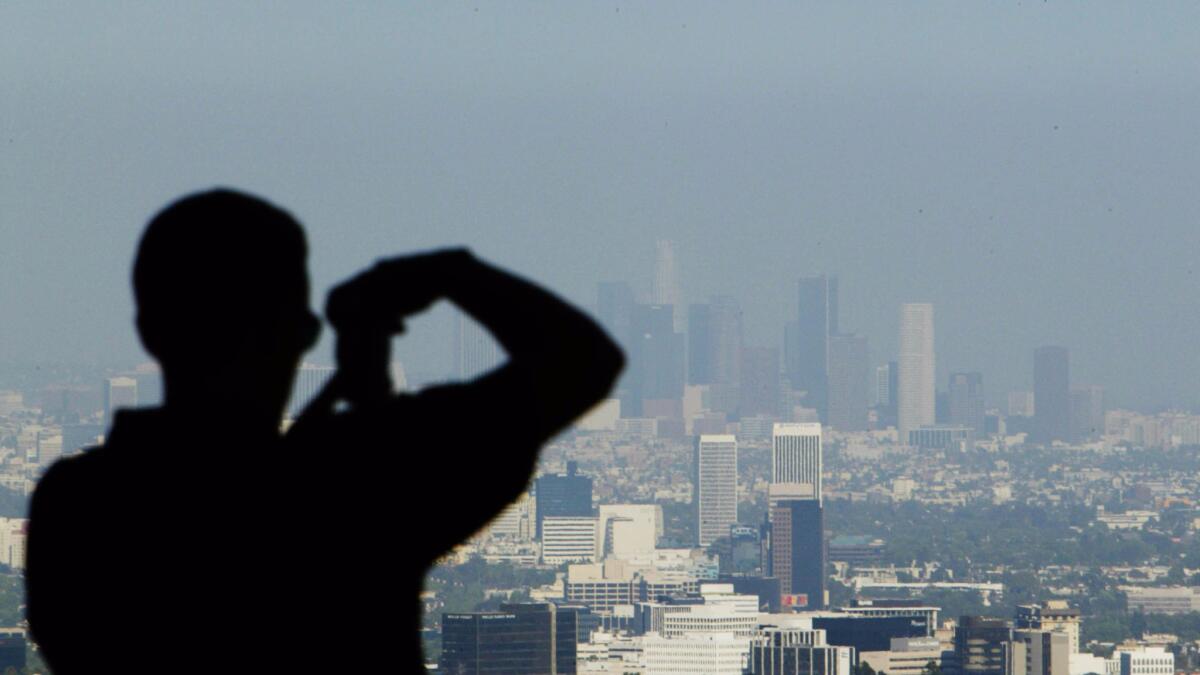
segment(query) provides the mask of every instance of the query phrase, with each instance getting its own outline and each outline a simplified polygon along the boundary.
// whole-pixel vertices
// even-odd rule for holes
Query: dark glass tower
[[[586,517],[592,515],[592,498],[593,482],[591,478],[577,473],[577,463],[568,461],[566,475],[546,474],[539,477],[535,480],[536,516],[536,537],[539,541],[542,536],[543,519],[547,516]]]
[[[1049,444],[1053,441],[1069,441],[1071,429],[1070,411],[1071,407],[1068,359],[1068,351],[1065,347],[1055,346],[1046,346],[1034,350],[1034,413],[1033,436],[1031,440],[1037,443]]]
[[[630,408],[627,412],[623,401],[622,417],[636,417],[642,415],[642,403],[647,400],[681,400],[683,393],[686,366],[685,359],[685,336],[673,329],[673,305],[639,305],[635,306],[632,326],[633,334],[629,348],[630,359],[629,376],[632,399]]]
[[[537,673],[576,674],[577,647],[588,610],[578,607],[558,607],[547,603],[503,604],[500,612],[481,612],[444,614],[442,618],[443,643],[438,672],[448,675],[527,675]]]
[[[834,429],[841,431],[861,431],[867,429],[869,400],[868,381],[869,360],[867,337],[858,335],[832,335],[829,339],[827,376],[827,424]]]
[[[771,573],[780,580],[782,605],[808,609],[820,609],[824,607],[826,554],[823,530],[823,507],[818,499],[785,499],[775,502],[770,511]]]
[[[821,422],[827,422],[828,405],[827,390],[828,342],[830,335],[838,335],[838,315],[837,278],[824,275],[799,279],[798,287],[798,306],[797,323],[789,325],[787,362],[790,370],[788,374],[793,389],[806,391],[808,405],[817,409]]]
[[[948,420],[950,424],[968,427],[980,434],[984,431],[984,416],[985,406],[982,377],[977,371],[966,373],[952,373],[949,380],[948,391]]]

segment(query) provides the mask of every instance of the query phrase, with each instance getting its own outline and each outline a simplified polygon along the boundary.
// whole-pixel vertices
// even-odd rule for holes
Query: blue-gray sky
[[[869,335],[877,362],[894,354],[900,302],[934,302],[940,384],[949,370],[981,370],[991,399],[1030,385],[1033,347],[1056,342],[1071,348],[1073,380],[1106,385],[1112,403],[1143,408],[1173,405],[1200,409],[1200,311],[1194,262],[1200,247],[1200,6],[1193,3],[683,3],[359,3],[199,3],[181,10],[173,3],[9,3],[0,4],[0,361],[137,361],[127,274],[138,233],[153,210],[186,191],[223,183],[258,192],[291,209],[309,228],[317,297],[332,282],[383,254],[459,242],[588,304],[600,279],[626,279],[648,290],[655,238],[674,238],[687,299],[723,291],[744,301],[750,342],[774,345],[793,309],[795,277],[823,271],[841,275],[843,326]],[[444,358],[434,321],[402,351],[410,371]]]

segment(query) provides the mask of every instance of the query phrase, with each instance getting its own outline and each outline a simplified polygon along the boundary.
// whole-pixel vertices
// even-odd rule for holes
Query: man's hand
[[[473,257],[465,248],[439,250],[427,253],[398,257],[381,261],[370,269],[335,287],[329,294],[326,305],[326,316],[336,330],[357,329],[385,330],[393,334],[403,332],[403,318],[425,311],[432,304],[446,295],[455,277]]]
[[[465,249],[449,249],[386,260],[334,288],[329,294],[326,305],[326,316],[337,332],[338,396],[361,407],[386,399],[392,393],[388,371],[392,336],[404,333],[404,318],[421,312],[446,295],[454,278],[472,257]]]

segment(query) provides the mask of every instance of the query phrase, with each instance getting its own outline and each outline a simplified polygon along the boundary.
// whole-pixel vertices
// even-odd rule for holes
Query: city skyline
[[[328,287],[387,254],[458,244],[547,284],[575,303],[591,303],[596,280],[628,279],[642,296],[651,292],[655,240],[672,240],[683,299],[728,294],[742,302],[747,345],[774,346],[801,275],[839,275],[842,325],[869,338],[878,363],[896,353],[897,305],[919,299],[938,307],[939,384],[954,370],[984,372],[991,393],[1031,387],[1030,350],[1045,343],[1070,346],[1075,379],[1105,386],[1113,406],[1200,409],[1200,360],[1189,339],[1200,330],[1192,251],[1200,247],[1196,193],[1184,178],[1195,174],[1200,138],[1189,111],[1200,106],[1192,65],[1200,59],[1200,7],[1176,2],[1133,9],[1102,3],[1079,22],[1077,8],[1061,5],[878,8],[781,6],[756,10],[667,2],[650,8],[562,7],[518,10],[446,5],[409,15],[399,7],[365,7],[351,19],[299,2],[284,24],[267,9],[228,4],[218,13],[178,7],[73,8],[7,3],[0,22],[0,78],[13,93],[0,126],[4,246],[0,247],[0,362],[135,363],[144,359],[134,333],[128,274],[136,239],[151,213],[185,192],[223,183],[257,192],[293,211],[309,230],[315,307]],[[446,313],[412,323],[396,354],[414,372],[443,359],[452,325]],[[329,330],[310,360],[328,361]]]

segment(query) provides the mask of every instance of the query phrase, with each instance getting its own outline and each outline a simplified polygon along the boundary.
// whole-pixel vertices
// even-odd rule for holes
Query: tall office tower
[[[798,285],[798,307],[797,322],[790,325],[786,335],[788,367],[792,369],[788,374],[793,389],[806,391],[808,407],[816,408],[822,421],[827,421],[827,365],[829,336],[838,334],[838,313],[837,278],[824,275],[799,279]]]
[[[771,484],[800,484],[812,486],[811,494],[816,501],[822,500],[822,426],[818,423],[775,423],[772,430],[772,465]]]
[[[694,385],[712,384],[715,379],[714,357],[715,353],[713,330],[712,309],[710,304],[690,304],[688,310],[687,343],[687,383]]]
[[[474,378],[491,370],[501,363],[503,356],[502,349],[493,337],[479,324],[462,312],[458,312],[455,316],[453,338],[453,372],[455,377],[461,380]]]
[[[781,499],[770,505],[770,544],[772,573],[780,580],[781,606],[802,609],[822,609],[825,604],[825,579],[826,553],[823,525],[823,507],[818,499]]]
[[[630,382],[631,400],[628,409],[622,400],[622,415],[626,417],[640,417],[643,413],[643,403],[647,400],[682,400],[686,367],[685,356],[685,336],[673,330],[672,305],[636,305],[633,320],[633,336],[629,351],[630,355]]]
[[[673,315],[672,326],[674,331],[682,333],[685,329],[684,307],[678,269],[673,242],[668,240],[657,240],[656,245],[656,250],[652,304],[669,305],[673,308]]]
[[[867,337],[849,334],[838,334],[829,337],[827,386],[828,396],[828,423],[831,428],[841,431],[863,431],[867,429],[869,400],[868,377],[869,365]]]
[[[1037,443],[1048,444],[1054,441],[1069,441],[1071,428],[1070,415],[1070,391],[1068,357],[1068,349],[1058,346],[1043,346],[1034,351],[1034,399],[1035,405],[1032,440]]]
[[[138,397],[137,381],[132,377],[119,376],[106,379],[103,387],[104,399],[105,425],[111,426],[115,411],[121,408],[132,408],[137,406],[139,402]]]
[[[633,326],[636,303],[633,291],[627,282],[620,281],[600,282],[597,286],[597,302],[596,306],[597,318],[613,339],[624,349],[627,354],[632,355]],[[614,396],[620,400],[622,413],[629,417],[640,413],[640,402],[635,412],[633,397],[633,369],[632,364],[621,373],[617,382]]]
[[[935,395],[935,424],[940,425],[944,425],[949,423],[949,398],[947,392],[943,391],[937,391]]]
[[[597,283],[597,294],[596,315],[599,321],[615,340],[623,344],[629,337],[633,323],[634,308],[637,303],[632,289],[626,281],[609,281]]]
[[[1071,418],[1073,439],[1077,441],[1088,441],[1097,439],[1104,434],[1104,418],[1105,414],[1104,391],[1103,387],[1095,385],[1071,386]]]
[[[693,472],[694,501],[697,527],[697,539],[699,547],[707,547],[720,538],[730,536],[731,527],[737,523],[737,439],[731,435],[700,435],[694,445]]]
[[[713,333],[713,367],[714,383],[735,386],[740,382],[741,354],[744,345],[743,324],[743,311],[737,300],[729,296],[718,296],[711,297],[710,303]]]
[[[442,618],[442,649],[439,661],[439,672],[455,675],[526,675],[532,673],[575,673],[577,669],[577,643],[589,633],[586,626],[596,622],[587,608],[557,606],[551,603],[502,604],[499,612],[445,613]]]
[[[951,373],[947,392],[948,396],[948,421],[950,425],[969,427],[979,434],[984,433],[984,425],[985,405],[982,378],[981,374],[977,372],[960,373]]]
[[[974,616],[962,616],[954,633],[954,650],[959,666],[959,672],[963,675],[1006,675],[1006,645],[1012,641],[1012,628],[1007,621],[997,619]]]
[[[566,474],[543,474],[536,479],[534,489],[535,494],[536,536],[538,540],[542,539],[544,518],[548,516],[577,517],[587,517],[592,515],[592,500],[593,482],[591,478],[577,473],[577,462],[568,461]]]
[[[335,368],[331,366],[323,366],[303,362],[298,370],[287,409],[287,416],[295,420],[307,405],[322,389],[333,376]]]
[[[743,347],[741,355],[741,374],[739,412],[742,417],[759,415],[778,417],[780,408],[780,381],[779,350],[775,348],[753,347]]]
[[[688,383],[700,385],[711,384],[735,384],[739,381],[740,359],[743,336],[742,311],[736,300],[727,296],[713,296],[708,304],[690,304],[688,316]]]
[[[907,442],[909,431],[936,423],[936,403],[933,306],[927,303],[909,303],[901,305],[900,326],[900,351],[898,365],[898,426],[902,443]]]

